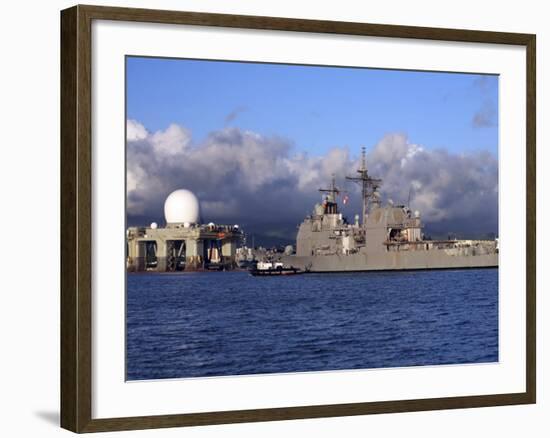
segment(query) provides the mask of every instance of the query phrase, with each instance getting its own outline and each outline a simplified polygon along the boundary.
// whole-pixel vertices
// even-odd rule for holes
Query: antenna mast
[[[327,189],[320,188],[319,191],[323,193],[327,193],[329,195],[331,203],[332,202],[336,202],[336,198],[340,191],[336,186],[335,176],[336,175],[332,174],[331,185],[331,187]]]
[[[341,191],[336,185],[335,176],[336,175],[332,174],[331,187],[327,189],[321,188],[318,190],[322,193],[327,193],[326,202],[324,204],[325,208],[325,212],[328,213],[334,214],[338,213],[337,204],[337,196]]]
[[[375,193],[380,186],[383,180],[370,177],[368,174],[366,162],[366,149],[363,145],[362,149],[361,166],[357,171],[360,176],[346,176],[346,179],[360,184],[362,193],[362,224],[365,225],[369,207],[369,201],[376,196]]]

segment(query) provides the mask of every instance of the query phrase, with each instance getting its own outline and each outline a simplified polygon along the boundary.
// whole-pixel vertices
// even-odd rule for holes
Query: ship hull
[[[287,265],[311,272],[347,272],[380,271],[418,270],[441,269],[493,268],[498,267],[498,253],[478,255],[449,255],[447,251],[434,249],[429,251],[394,252],[380,253],[371,255],[358,253],[349,255],[284,256],[280,259]]]

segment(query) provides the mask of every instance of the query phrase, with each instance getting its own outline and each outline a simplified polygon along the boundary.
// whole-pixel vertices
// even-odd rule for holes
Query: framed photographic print
[[[61,423],[76,433],[535,403],[535,35],[296,19],[84,6],[76,6],[61,12],[61,165],[62,169],[61,206]]]

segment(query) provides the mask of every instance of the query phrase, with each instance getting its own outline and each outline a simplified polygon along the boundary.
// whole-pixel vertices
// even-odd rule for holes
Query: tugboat
[[[291,266],[286,268],[282,262],[259,261],[254,268],[249,271],[252,276],[269,276],[292,275],[298,275],[306,272],[298,268]]]

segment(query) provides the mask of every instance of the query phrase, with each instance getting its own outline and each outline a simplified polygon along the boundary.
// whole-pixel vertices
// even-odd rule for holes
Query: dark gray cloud
[[[492,127],[497,125],[497,112],[494,103],[490,101],[486,101],[482,107],[475,113],[472,119],[472,123],[474,127],[479,128]]]
[[[410,191],[411,196],[410,207],[420,211],[425,222],[432,231],[437,234],[456,233],[463,236],[480,236],[491,232],[498,233],[498,159],[488,151],[483,151],[455,154],[443,149],[428,150],[419,145],[409,143],[405,135],[399,134],[392,134],[384,137],[369,154],[370,167],[372,174],[381,176],[384,180],[383,193],[397,202],[406,204]]]
[[[485,128],[497,126],[498,122],[498,118],[497,103],[491,95],[489,80],[489,76],[483,75],[474,80],[473,86],[484,99],[482,106],[476,111],[472,118],[472,126],[475,128]]]
[[[474,87],[483,92],[488,92],[490,89],[490,83],[491,75],[479,75],[474,79],[473,83]]]
[[[247,111],[247,107],[241,106],[236,108],[228,114],[225,118],[225,124],[227,125],[231,123],[242,113],[246,111]]]
[[[238,223],[246,230],[271,241],[290,241],[294,239],[297,225],[320,199],[318,188],[327,185],[334,173],[341,188],[348,191],[352,202],[344,207],[343,212],[351,219],[359,210],[358,187],[344,182],[345,175],[354,173],[360,158],[344,147],[335,147],[321,157],[295,151],[291,142],[280,137],[265,137],[253,132],[227,128],[214,132],[201,144],[192,144],[190,132],[183,126],[172,125],[162,132],[150,133],[138,122],[129,120],[127,124],[127,207],[128,223],[132,225],[147,224],[153,220],[163,222],[163,202],[172,190],[183,188],[191,189],[200,199],[202,217],[205,222]],[[372,174],[384,179],[382,190],[384,198],[406,203],[411,189],[411,208],[420,210],[432,232],[474,234],[498,232],[498,161],[488,151],[458,155],[442,150],[427,150],[408,141],[405,135],[391,134],[384,137],[368,154],[368,165]]]

